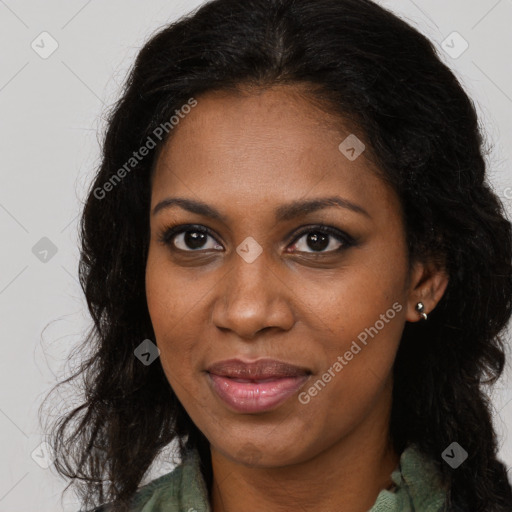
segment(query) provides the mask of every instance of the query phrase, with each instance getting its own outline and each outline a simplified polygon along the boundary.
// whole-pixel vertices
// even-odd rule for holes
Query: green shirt
[[[381,490],[373,506],[368,512],[445,512],[446,493],[442,488],[440,478],[432,461],[421,454],[413,445],[409,445],[402,453],[397,467],[390,476],[395,485],[393,490]],[[199,456],[196,450],[191,450],[180,464],[170,472],[152,481],[140,488],[134,498],[132,512],[211,512],[206,484],[199,469]],[[109,512],[109,505],[103,505],[96,512]]]

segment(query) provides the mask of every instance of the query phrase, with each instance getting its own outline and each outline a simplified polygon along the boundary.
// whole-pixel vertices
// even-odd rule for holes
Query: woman
[[[82,482],[83,504],[105,511],[328,511],[512,511],[512,491],[504,465],[497,458],[497,441],[483,384],[495,382],[504,368],[503,330],[512,312],[511,228],[501,204],[488,185],[477,116],[469,97],[424,36],[371,0],[215,0],[153,36],[141,50],[121,98],[110,117],[101,167],[92,185],[82,218],[81,282],[95,323],[85,343],[94,350],[73,378],[84,378],[86,400],[55,426],[53,440],[59,473]],[[155,457],[174,440],[182,462],[174,471],[138,488]]]

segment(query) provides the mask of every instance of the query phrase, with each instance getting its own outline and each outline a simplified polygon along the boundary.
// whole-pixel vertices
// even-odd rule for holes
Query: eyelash
[[[337,249],[333,250],[312,252],[297,251],[304,254],[326,255],[340,252],[349,248],[357,244],[357,240],[346,233],[340,230],[324,225],[313,225],[306,228],[297,233],[292,240],[291,245],[293,245],[305,235],[309,233],[320,233],[331,236],[343,244]],[[164,245],[170,246],[172,250],[179,251],[183,253],[200,253],[202,249],[192,250],[187,250],[179,249],[173,246],[172,242],[175,236],[188,231],[206,234],[213,238],[216,242],[220,244],[212,230],[205,226],[193,224],[187,224],[183,225],[168,225],[161,230],[158,236],[158,242]]]

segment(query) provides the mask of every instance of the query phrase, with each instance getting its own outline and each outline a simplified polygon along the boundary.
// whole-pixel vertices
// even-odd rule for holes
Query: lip
[[[266,358],[259,359],[255,361],[244,361],[239,358],[235,358],[217,362],[206,368],[209,373],[225,377],[254,380],[275,379],[287,377],[298,377],[312,373],[309,369],[278,360]]]
[[[291,396],[309,379],[311,372],[306,368],[297,366],[281,361],[270,359],[262,359],[250,362],[246,362],[239,359],[230,359],[215,363],[207,369],[209,384],[217,396],[232,409],[237,412],[250,413],[262,412],[275,409]]]

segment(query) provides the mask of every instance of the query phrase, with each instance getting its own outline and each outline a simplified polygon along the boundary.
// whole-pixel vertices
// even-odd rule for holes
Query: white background
[[[36,416],[41,400],[63,371],[66,356],[83,335],[89,320],[77,277],[78,250],[76,226],[85,191],[100,161],[99,134],[103,127],[106,110],[118,96],[126,73],[143,43],[154,31],[204,2],[169,0],[108,0],[27,1],[0,0],[0,184],[0,230],[3,242],[0,258],[0,329],[3,355],[1,359],[0,412],[1,465],[0,472],[0,511],[76,512],[79,507],[69,492],[60,500],[65,483],[56,476],[54,470],[41,468],[30,456],[44,438]],[[483,126],[494,151],[488,160],[490,180],[510,212],[512,208],[512,100],[512,31],[512,0],[381,0],[382,4],[390,8],[436,42],[443,59],[456,73],[477,105]],[[500,456],[508,466],[512,466],[512,395],[510,362],[506,376],[499,381],[492,395],[496,424],[501,444]],[[459,58],[452,58],[442,50],[441,43],[456,30],[469,43],[469,47]],[[30,46],[45,30],[58,42],[58,49],[44,60]],[[43,237],[49,237],[58,252],[44,264],[33,254],[32,247]],[[157,461],[148,479],[168,471],[172,466]]]

